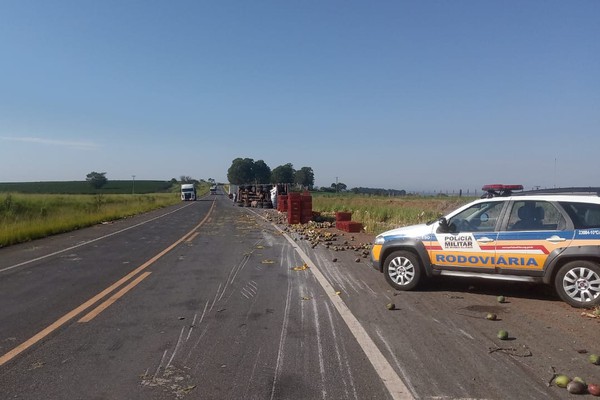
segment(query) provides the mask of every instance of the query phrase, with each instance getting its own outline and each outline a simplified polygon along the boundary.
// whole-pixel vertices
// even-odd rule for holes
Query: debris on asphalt
[[[292,267],[291,269],[295,271],[302,271],[308,269],[309,267],[305,262],[304,264],[300,266]]]
[[[557,387],[566,388],[569,383],[571,380],[569,377],[563,374],[560,374],[556,376],[554,380],[554,383]]]
[[[487,321],[488,320],[495,321],[497,320],[497,315],[494,313],[488,313],[486,316]]]
[[[497,335],[497,337],[501,340],[507,340],[509,337],[508,331],[504,330],[500,330]]]

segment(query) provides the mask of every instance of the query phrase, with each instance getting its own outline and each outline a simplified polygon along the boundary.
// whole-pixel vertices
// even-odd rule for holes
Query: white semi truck
[[[197,194],[196,189],[194,184],[182,184],[181,187],[181,200],[184,201],[195,201],[197,198]]]

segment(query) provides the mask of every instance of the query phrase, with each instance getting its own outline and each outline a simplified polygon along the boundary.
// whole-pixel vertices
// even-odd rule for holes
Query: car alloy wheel
[[[556,284],[559,293],[564,300],[571,305],[578,307],[590,307],[600,304],[600,268],[597,264],[587,261],[576,261],[566,264],[561,270],[558,275]]]
[[[398,290],[411,290],[419,283],[421,276],[421,268],[418,259],[413,253],[406,251],[397,251],[392,253],[388,256],[384,265],[384,274],[389,284]]]

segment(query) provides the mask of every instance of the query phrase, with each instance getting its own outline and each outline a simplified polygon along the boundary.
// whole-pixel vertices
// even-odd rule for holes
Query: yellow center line
[[[208,220],[216,204],[214,200],[207,214],[199,224],[171,245],[112,285],[98,294],[66,314],[47,327],[16,347],[0,357],[0,367],[8,362],[38,342],[58,329],[69,321],[89,308],[138,274],[188,238]]]
[[[109,299],[102,303],[79,320],[78,322],[83,323],[87,323],[111,305],[117,300],[122,297],[130,290],[138,284],[144,279],[152,273],[147,271],[138,276],[138,277],[109,298]]]
[[[186,243],[189,243],[193,241],[199,234],[199,232],[195,232],[194,234],[189,237],[186,241]]]

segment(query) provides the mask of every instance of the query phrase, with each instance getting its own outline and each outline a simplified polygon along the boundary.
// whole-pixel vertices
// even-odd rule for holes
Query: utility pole
[[[338,178],[336,175],[336,195],[338,192]]]
[[[132,194],[135,194],[135,176],[137,175],[132,175]]]
[[[557,159],[555,156],[554,163],[554,188],[558,187],[556,186],[557,172]]]

